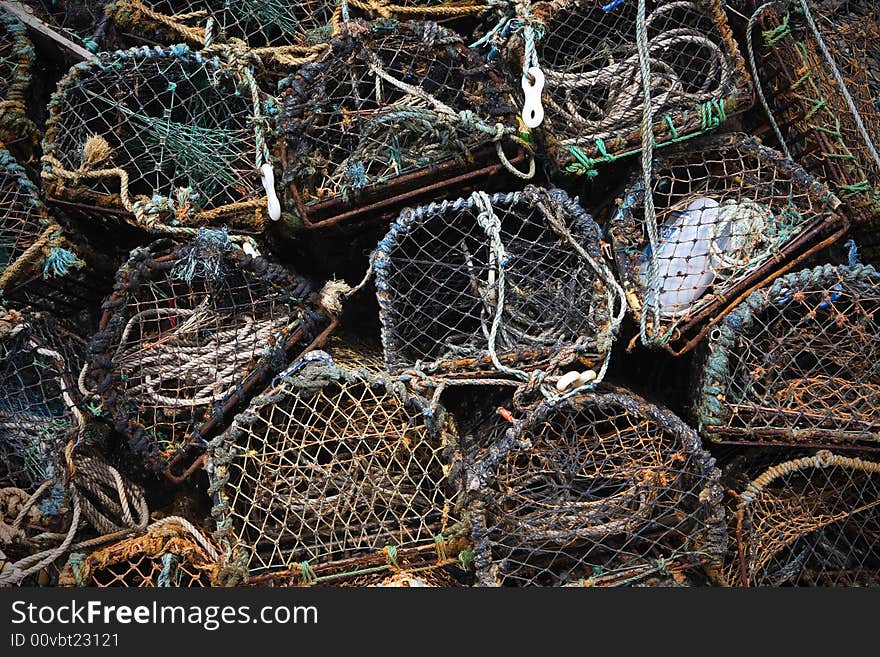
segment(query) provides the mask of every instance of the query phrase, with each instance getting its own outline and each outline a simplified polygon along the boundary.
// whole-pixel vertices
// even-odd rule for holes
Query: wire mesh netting
[[[794,158],[809,171],[830,181],[835,191],[847,205],[854,219],[868,225],[857,229],[857,240],[864,246],[870,263],[880,262],[880,240],[875,233],[880,217],[880,119],[880,14],[875,3],[867,1],[834,2],[826,0],[809,2],[807,14],[799,0],[790,0],[766,8],[752,19],[761,27],[760,35],[751,35],[758,42],[756,76],[762,84],[766,102],[779,138]]]
[[[76,405],[76,377],[84,359],[86,345],[83,340],[65,331],[49,317],[0,309],[0,487],[16,487],[32,492],[41,484],[64,471],[60,461],[64,444],[79,427],[83,417]]]
[[[672,345],[696,334],[683,349],[692,348],[708,329],[710,316],[719,317],[723,309],[754,286],[784,272],[797,258],[813,252],[841,236],[847,221],[838,210],[839,202],[827,187],[775,151],[761,145],[756,138],[730,135],[686,147],[656,160],[652,175],[658,242],[656,253],[650,246],[644,212],[644,185],[640,175],[631,181],[612,218],[610,228],[618,270],[633,314],[646,319],[646,333],[655,344]]]
[[[31,81],[31,68],[35,60],[35,52],[23,24],[13,16],[4,12],[0,16],[0,143],[10,147],[17,144],[26,152],[36,144],[36,127],[28,116],[26,97]]]
[[[511,167],[502,145],[526,144],[519,136],[509,88],[497,72],[464,44],[462,37],[432,22],[401,22],[353,20],[344,24],[342,33],[332,41],[331,50],[314,63],[307,64],[281,83],[283,105],[278,126],[284,141],[282,157],[286,163],[284,178],[293,207],[307,226],[334,219],[355,205],[363,207],[415,190],[439,192],[447,182],[500,171],[499,159]]]
[[[582,582],[596,586],[631,585],[662,575],[683,582],[688,571],[719,564],[725,551],[727,538],[718,472],[710,455],[702,450],[696,434],[672,414],[619,390],[585,393],[554,402],[543,402],[502,434],[492,430],[473,448],[467,447],[467,489],[473,493],[469,511],[478,583],[482,585],[524,586],[533,585],[556,586]]]
[[[28,6],[35,16],[66,38],[94,53],[106,49],[111,38],[108,34],[108,24],[105,9],[109,0],[22,0],[23,4]]]
[[[477,374],[512,365],[551,366],[567,364],[578,359],[590,366],[598,364],[609,351],[624,303],[622,293],[604,264],[599,248],[599,229],[589,215],[565,192],[527,186],[524,191],[490,196],[478,191],[469,197],[405,210],[373,254],[386,364],[392,372],[414,367],[426,372]]]
[[[720,329],[712,333],[696,371],[702,373],[696,406],[702,433],[712,440],[740,442],[777,442],[793,444],[865,444],[880,448],[880,418],[876,417],[880,401],[880,346],[875,314],[880,306],[880,275],[871,266],[837,267],[827,265],[783,276],[767,289],[754,292],[723,319]]]
[[[379,555],[379,565],[394,565],[401,551],[420,548],[439,565],[457,558],[459,550],[451,549],[464,536],[458,487],[448,475],[456,445],[451,425],[441,407],[431,410],[426,400],[408,393],[404,385],[385,376],[341,368],[317,351],[294,364],[265,396],[257,397],[226,433],[211,442],[209,466],[218,539],[225,545],[229,561],[241,565],[243,577],[291,570],[304,583],[319,583],[328,570],[335,581],[358,575],[375,564],[369,557]]]
[[[150,527],[144,534],[116,542],[87,554],[75,552],[71,554],[59,577],[59,585],[66,586],[105,588],[112,587],[165,587],[198,588],[212,586],[221,568],[218,553],[214,545],[191,525],[185,526],[171,519],[167,522],[161,521]]]
[[[186,46],[178,45],[164,50],[145,48],[101,54],[93,61],[76,65],[61,81],[50,103],[50,117],[46,125],[42,174],[48,198],[90,215],[117,215],[150,230],[190,229],[199,225],[222,222],[247,231],[260,231],[267,213],[267,200],[259,169],[269,163],[264,131],[264,100],[257,89],[249,65],[243,58],[223,63],[218,56],[191,52]]]
[[[880,463],[821,450],[815,454],[787,460],[779,458],[752,480],[742,472],[724,472],[729,484],[737,486],[733,494],[729,516],[731,542],[724,573],[725,584],[733,586],[880,586]]]
[[[134,251],[131,258],[119,271],[114,293],[107,300],[99,332],[91,339],[89,375],[103,401],[103,410],[112,417],[118,429],[127,435],[135,452],[145,455],[153,467],[163,470],[182,457],[188,446],[197,447],[221,419],[264,387],[267,378],[284,368],[288,361],[313,341],[328,321],[317,307],[317,296],[310,282],[260,257],[253,257],[231,244],[225,232],[203,229],[196,240],[178,246],[166,238]]]
[[[497,35],[510,34],[503,50],[517,82],[522,74],[536,87],[535,66],[541,71],[543,118],[539,133],[558,168],[568,173],[594,175],[596,166],[639,150],[644,99],[637,42],[637,2],[555,1],[517,3],[516,27],[509,22]],[[650,67],[651,102],[656,145],[669,144],[717,127],[731,115],[749,108],[753,101],[751,84],[719,1],[648,0],[646,9],[647,50]]]

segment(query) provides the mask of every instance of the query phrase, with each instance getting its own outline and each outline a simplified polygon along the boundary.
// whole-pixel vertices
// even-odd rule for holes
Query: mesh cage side
[[[500,270],[505,276],[504,303],[494,346],[500,359],[510,364],[544,365],[566,350],[592,364],[610,349],[610,300],[606,285],[571,244],[576,241],[595,261],[600,260],[598,228],[589,215],[564,192],[527,186],[525,191],[491,196],[492,211],[500,224],[500,237],[505,253],[502,263],[478,217],[484,211],[470,198],[405,210],[373,255],[386,364],[391,371],[401,371],[416,365],[426,370],[476,373],[493,371],[489,350],[491,328],[498,309]]]
[[[218,522],[217,535],[234,561],[241,563],[251,577],[298,566],[306,583],[323,567],[337,573],[348,571],[346,559],[383,552],[393,564],[392,552],[422,546],[445,552],[447,539],[462,534],[456,486],[446,474],[451,462],[454,437],[441,409],[431,413],[425,400],[409,396],[403,386],[384,377],[343,370],[329,361],[310,363],[282,379],[269,393],[256,399],[225,434],[212,442],[210,452],[212,491],[216,491],[214,515]]]
[[[103,50],[108,50],[113,38],[108,32],[108,25],[105,7],[109,5],[108,0],[22,0],[22,3],[30,8],[35,16],[66,38],[94,53]]]
[[[837,267],[826,265],[783,276],[767,290],[755,292],[726,317],[719,330],[711,335],[704,357],[696,368],[703,373],[697,405],[701,429],[709,439],[759,443],[763,441],[806,445],[861,444],[876,446],[880,433],[876,412],[880,398],[880,372],[877,365],[877,326],[874,317],[880,303],[880,275],[871,266]]]
[[[480,490],[469,503],[478,581],[484,585],[527,586],[532,585],[555,586],[577,583],[602,586],[635,584],[662,575],[683,583],[689,570],[700,571],[703,566],[717,567],[725,551],[727,538],[717,470],[710,455],[702,450],[697,435],[676,417],[622,391],[587,393],[554,403],[544,402],[509,429],[502,439],[480,451],[472,470],[476,479],[467,488]]]
[[[353,19],[331,43],[331,49],[315,63],[307,64],[280,84],[283,90],[279,129],[284,140],[283,155],[287,164],[284,176],[294,206],[303,219],[330,206],[339,209],[356,201],[361,204],[413,188],[416,173],[434,172],[430,182],[442,171],[436,167],[452,162],[456,165],[441,172],[450,178],[474,167],[474,158],[480,159],[480,147],[514,132],[516,125],[507,84],[465,44],[460,36],[432,22],[365,22]]]
[[[21,145],[27,153],[36,140],[36,126],[28,117],[28,109],[26,105],[26,97],[31,81],[31,68],[35,58],[35,52],[23,24],[11,14],[3,13],[0,17],[0,143],[10,146],[14,144]]]
[[[76,430],[79,424],[75,381],[84,360],[85,344],[81,339],[61,329],[50,317],[7,311],[0,313],[0,438],[0,487],[15,487],[34,492],[38,486],[62,472],[61,452],[72,431]]]
[[[644,191],[641,177],[633,178],[609,225],[618,269],[633,314],[639,319],[644,305],[648,305],[648,334],[658,345],[677,341],[759,282],[768,283],[768,276],[783,274],[786,263],[813,251],[842,233],[846,220],[836,209],[840,203],[827,187],[775,151],[744,135],[729,135],[669,153],[655,162],[652,178],[659,239],[657,253],[652,252],[647,238],[643,205]],[[658,295],[650,278],[650,260],[655,264]],[[660,326],[654,326],[654,306],[659,305]]]
[[[880,463],[823,451],[813,455],[787,460],[779,459],[752,481],[738,490],[732,517],[731,548],[727,566],[728,585],[741,586],[880,586],[880,524],[878,480]]]
[[[281,370],[292,356],[315,340],[328,321],[318,309],[312,283],[264,259],[251,257],[230,243],[225,233],[203,229],[196,240],[181,245],[162,239],[145,248],[133,250],[131,259],[119,270],[114,293],[107,299],[99,333],[91,339],[89,372],[116,427],[127,435],[135,452],[144,455],[155,469],[164,469],[182,457],[191,442],[197,448],[218,422],[265,386],[270,376]]]
[[[188,530],[175,523],[169,523],[149,528],[144,534],[116,542],[88,554],[72,553],[59,577],[59,585],[66,586],[105,588],[112,587],[164,587],[197,588],[211,587],[221,566],[216,548],[201,536],[197,538]]]
[[[43,147],[43,179],[48,198],[89,207],[94,214],[114,213],[131,218],[147,229],[179,225],[190,226],[223,220],[240,228],[260,229],[265,216],[265,196],[256,162],[260,146],[257,127],[260,122],[250,90],[233,68],[225,66],[218,57],[202,56],[179,44],[164,50],[146,48],[99,54],[97,60],[76,65],[62,80],[52,98]]]
[[[568,173],[594,175],[596,166],[639,151],[643,98],[639,60],[636,44],[636,3],[606,3],[595,0],[580,0],[564,2],[528,2],[519,17],[535,27],[537,62],[545,77],[542,102],[546,116],[538,131],[558,168]],[[656,146],[670,144],[718,127],[729,117],[752,106],[752,85],[719,1],[648,0],[646,9],[651,71],[652,106]],[[519,31],[509,40],[505,52],[512,74],[519,82],[525,62],[524,32]]]

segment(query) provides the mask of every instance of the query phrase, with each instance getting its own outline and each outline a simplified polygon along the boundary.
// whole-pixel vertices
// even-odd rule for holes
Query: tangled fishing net
[[[636,2],[597,2],[593,0],[553,0],[544,2],[516,2],[516,17],[503,20],[478,43],[492,43],[501,47],[518,83],[521,77],[525,95],[535,95],[537,106],[527,98],[522,111],[527,121],[533,110],[542,105],[543,117],[539,133],[558,168],[568,173],[596,175],[595,166],[638,151],[643,118],[642,55],[649,64],[652,121],[657,144],[673,143],[717,127],[731,115],[748,109],[752,103],[751,84],[719,0],[648,0],[646,8],[646,46],[641,55],[638,46],[640,32]]]
[[[437,567],[456,562],[464,535],[457,485],[447,476],[455,446],[450,425],[441,407],[432,410],[426,400],[408,393],[404,385],[385,376],[338,367],[326,355],[316,351],[297,362],[276,381],[276,385],[239,415],[226,433],[211,441],[209,466],[218,540],[225,546],[228,562],[240,565],[242,577],[268,575],[312,584],[407,567],[403,554]]]
[[[316,338],[327,322],[310,282],[260,257],[252,257],[230,242],[225,231],[203,229],[195,240],[180,245],[164,239],[132,252],[132,258],[119,270],[114,292],[105,303],[105,314],[90,347],[90,366],[80,385],[92,386],[102,399],[102,411],[110,415],[119,430],[127,435],[135,452],[144,455],[152,466],[161,471],[182,458],[189,448],[203,446],[201,439],[240,404],[261,390],[269,378]]]
[[[471,494],[469,512],[478,584],[486,586],[558,586],[577,583],[599,586],[630,585],[661,576],[683,581],[690,570],[699,571],[705,566],[717,566],[727,546],[718,470],[709,454],[701,449],[697,435],[676,417],[620,390],[583,393],[560,400],[543,402],[504,432],[495,429],[478,436],[477,444],[467,447],[466,487]]]
[[[59,578],[60,586],[99,587],[210,587],[221,567],[218,550],[198,529],[182,518],[168,517],[151,524],[143,534],[118,541],[89,553],[72,552]]]
[[[86,344],[82,339],[66,331],[48,316],[0,310],[0,426],[0,487],[16,487],[31,493],[44,482],[62,474],[61,459],[64,445],[84,423],[84,417],[76,404],[76,378],[85,356]]]
[[[880,418],[876,415],[880,402],[880,347],[876,314],[880,305],[880,275],[871,266],[839,267],[827,265],[779,277],[770,288],[753,293],[727,316],[708,341],[705,357],[697,368],[703,373],[697,404],[702,431],[713,440],[738,442],[802,444],[876,444],[880,437]]]
[[[274,196],[266,137],[265,99],[257,90],[250,64],[244,56],[222,61],[217,55],[194,53],[181,44],[165,49],[143,48],[99,54],[95,60],[76,65],[60,82],[50,104],[50,117],[46,124],[42,175],[48,198],[66,208],[93,216],[111,215],[121,217],[149,230],[193,234],[198,226],[220,222],[243,230],[260,231]],[[261,169],[268,183],[265,190],[261,181]]]
[[[781,0],[754,8],[750,24],[749,53],[761,98],[781,147],[809,171],[829,181],[856,221],[864,224],[853,232],[869,261],[876,265],[880,246],[876,228],[880,219],[880,111],[880,14],[875,3],[862,0],[850,0],[846,2]],[[761,28],[760,36],[754,33],[756,25]]]
[[[329,220],[356,205],[361,207],[427,186],[436,193],[447,181],[473,175],[499,160],[512,170],[504,145],[528,147],[518,133],[509,88],[500,75],[465,45],[460,36],[432,22],[351,21],[344,24],[341,32],[331,43],[331,49],[316,62],[307,64],[281,83],[283,105],[278,126],[283,140],[284,177],[294,210],[307,225]]]
[[[28,116],[26,98],[31,81],[31,67],[35,59],[35,52],[23,24],[16,17],[3,12],[0,16],[0,144],[4,144],[8,147],[20,147],[26,154],[36,143],[36,127]]]
[[[414,367],[428,373],[478,375],[481,371],[515,373],[517,367],[554,367],[578,361],[596,368],[606,359],[624,310],[623,292],[606,267],[599,249],[599,229],[589,215],[563,191],[527,186],[523,191],[491,196],[477,191],[469,197],[405,210],[373,254],[386,364],[392,372]]]
[[[645,187],[641,175],[631,181],[612,218],[610,231],[619,272],[632,312],[642,319],[643,340],[666,346],[691,338],[681,350],[691,349],[726,307],[757,285],[765,284],[797,261],[793,259],[813,252],[837,239],[843,233],[844,217],[836,211],[840,201],[826,187],[776,151],[763,147],[757,139],[732,135],[685,147],[656,160],[651,174],[655,217],[652,223],[644,212]],[[656,232],[656,251],[651,246],[651,229]]]
[[[779,459],[753,480],[745,479],[734,495],[735,506],[729,519],[731,543],[724,574],[725,584],[735,586],[880,586],[880,464],[873,461],[849,457],[823,450],[811,455],[787,460]]]
[[[7,151],[0,149],[0,292],[7,298],[15,299],[22,290],[38,280],[66,275],[70,269],[81,267],[83,263],[68,248],[60,227],[49,216],[39,197],[37,189],[27,177],[24,170]]]

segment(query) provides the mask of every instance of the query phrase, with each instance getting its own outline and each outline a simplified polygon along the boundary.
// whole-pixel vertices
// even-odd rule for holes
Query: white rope
[[[776,0],[771,0],[758,7],[749,19],[746,33],[747,45],[750,66],[755,86],[760,102],[768,117],[775,134],[784,154],[790,159],[792,159],[791,153],[787,145],[781,130],[769,105],[766,99],[756,63],[753,45],[753,35],[754,27],[760,17],[766,9],[776,4]]]

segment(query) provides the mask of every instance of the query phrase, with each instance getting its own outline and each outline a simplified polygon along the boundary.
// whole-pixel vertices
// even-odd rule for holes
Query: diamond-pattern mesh
[[[498,158],[489,145],[494,139],[508,142],[516,127],[508,88],[500,76],[453,32],[434,23],[413,21],[401,22],[351,20],[343,25],[343,32],[332,43],[331,50],[314,63],[307,64],[281,83],[283,106],[279,120],[286,166],[284,182],[290,184],[291,204],[304,220],[326,219],[353,204],[362,204],[419,186],[415,181],[433,185],[476,167],[485,149],[496,162]]]
[[[251,576],[298,567],[303,582],[312,582],[329,568],[339,579],[364,567],[355,557],[384,552],[381,560],[394,564],[398,550],[426,546],[445,553],[445,542],[438,537],[462,534],[456,486],[447,478],[454,438],[440,408],[430,413],[426,401],[409,395],[401,383],[340,368],[327,358],[297,362],[272,390],[253,401],[245,413],[238,416],[228,432],[211,443],[212,490],[217,491],[214,514],[218,522],[217,537],[226,542],[231,559],[241,562]]]
[[[871,266],[837,267],[827,265],[783,276],[768,289],[754,293],[724,318],[720,330],[712,333],[696,371],[703,373],[696,405],[703,433],[711,440],[802,445],[862,444],[880,448],[880,420],[876,417],[880,400],[880,372],[875,313],[880,305],[880,275]]]
[[[163,469],[181,457],[188,444],[207,434],[220,419],[263,388],[269,378],[315,338],[328,320],[316,308],[316,295],[310,282],[258,257],[251,257],[230,243],[223,232],[203,230],[195,241],[179,245],[163,239],[135,252],[118,273],[115,291],[106,302],[100,330],[91,341],[89,375],[118,429],[127,435],[135,451],[145,455],[154,467]]]
[[[61,451],[71,432],[78,428],[76,386],[75,381],[82,364],[86,345],[81,339],[65,331],[47,316],[0,311],[0,425],[0,487],[11,486],[32,492],[45,481],[59,474]]]
[[[373,255],[386,364],[392,372],[417,366],[423,370],[468,373],[491,372],[490,341],[494,319],[501,313],[494,344],[497,356],[508,364],[542,365],[559,358],[564,350],[592,364],[610,349],[612,312],[609,285],[572,245],[579,245],[596,263],[600,260],[598,227],[587,213],[564,192],[527,186],[523,192],[485,196],[497,221],[503,253],[494,243],[482,218],[486,211],[476,196],[405,210]],[[499,302],[499,282],[502,271],[504,276],[503,307]]]
[[[551,1],[517,3],[519,17],[534,28],[537,63],[545,77],[542,100],[545,115],[539,131],[558,167],[570,173],[593,174],[595,165],[639,149],[644,98],[636,39],[637,2],[606,3],[602,0]],[[646,9],[651,71],[651,103],[658,145],[717,127],[728,116],[752,106],[750,81],[719,1],[648,0]],[[531,64],[525,49],[525,30],[516,30],[507,45],[507,59],[516,81]]]
[[[190,52],[185,46],[173,46],[165,50],[144,48],[100,54],[95,62],[76,65],[59,84],[51,102],[44,143],[43,178],[49,199],[73,202],[92,208],[91,213],[101,215],[111,210],[130,219],[132,215],[144,228],[157,229],[170,225],[193,226],[222,220],[244,228],[260,228],[265,217],[265,195],[257,165],[261,133],[258,129],[261,119],[253,104],[252,90],[236,72],[216,58]]]
[[[497,425],[480,437],[475,461],[468,461],[467,490],[477,491],[469,505],[478,582],[483,585],[522,586],[558,586],[578,583],[599,586],[632,585],[664,574],[683,580],[686,572],[719,563],[727,546],[718,470],[709,454],[701,449],[697,435],[676,417],[620,390],[586,393],[555,402],[544,402],[501,435]]]
[[[779,271],[781,264],[816,247],[846,221],[835,209],[838,203],[827,187],[773,150],[763,146],[754,138],[730,135],[681,148],[656,160],[652,176],[659,244],[655,254],[650,247],[644,215],[644,187],[640,175],[631,182],[612,219],[610,231],[619,272],[632,310],[640,318],[644,304],[648,305],[648,335],[659,344],[680,339],[756,284]],[[655,327],[654,314],[658,304],[660,325]],[[652,279],[651,260],[654,266],[656,279]]]
[[[880,586],[880,464],[873,461],[836,454],[823,450],[813,455],[787,460],[779,459],[750,482],[746,479],[731,497],[733,506],[729,514],[731,542],[725,570],[726,584],[736,586]]]

